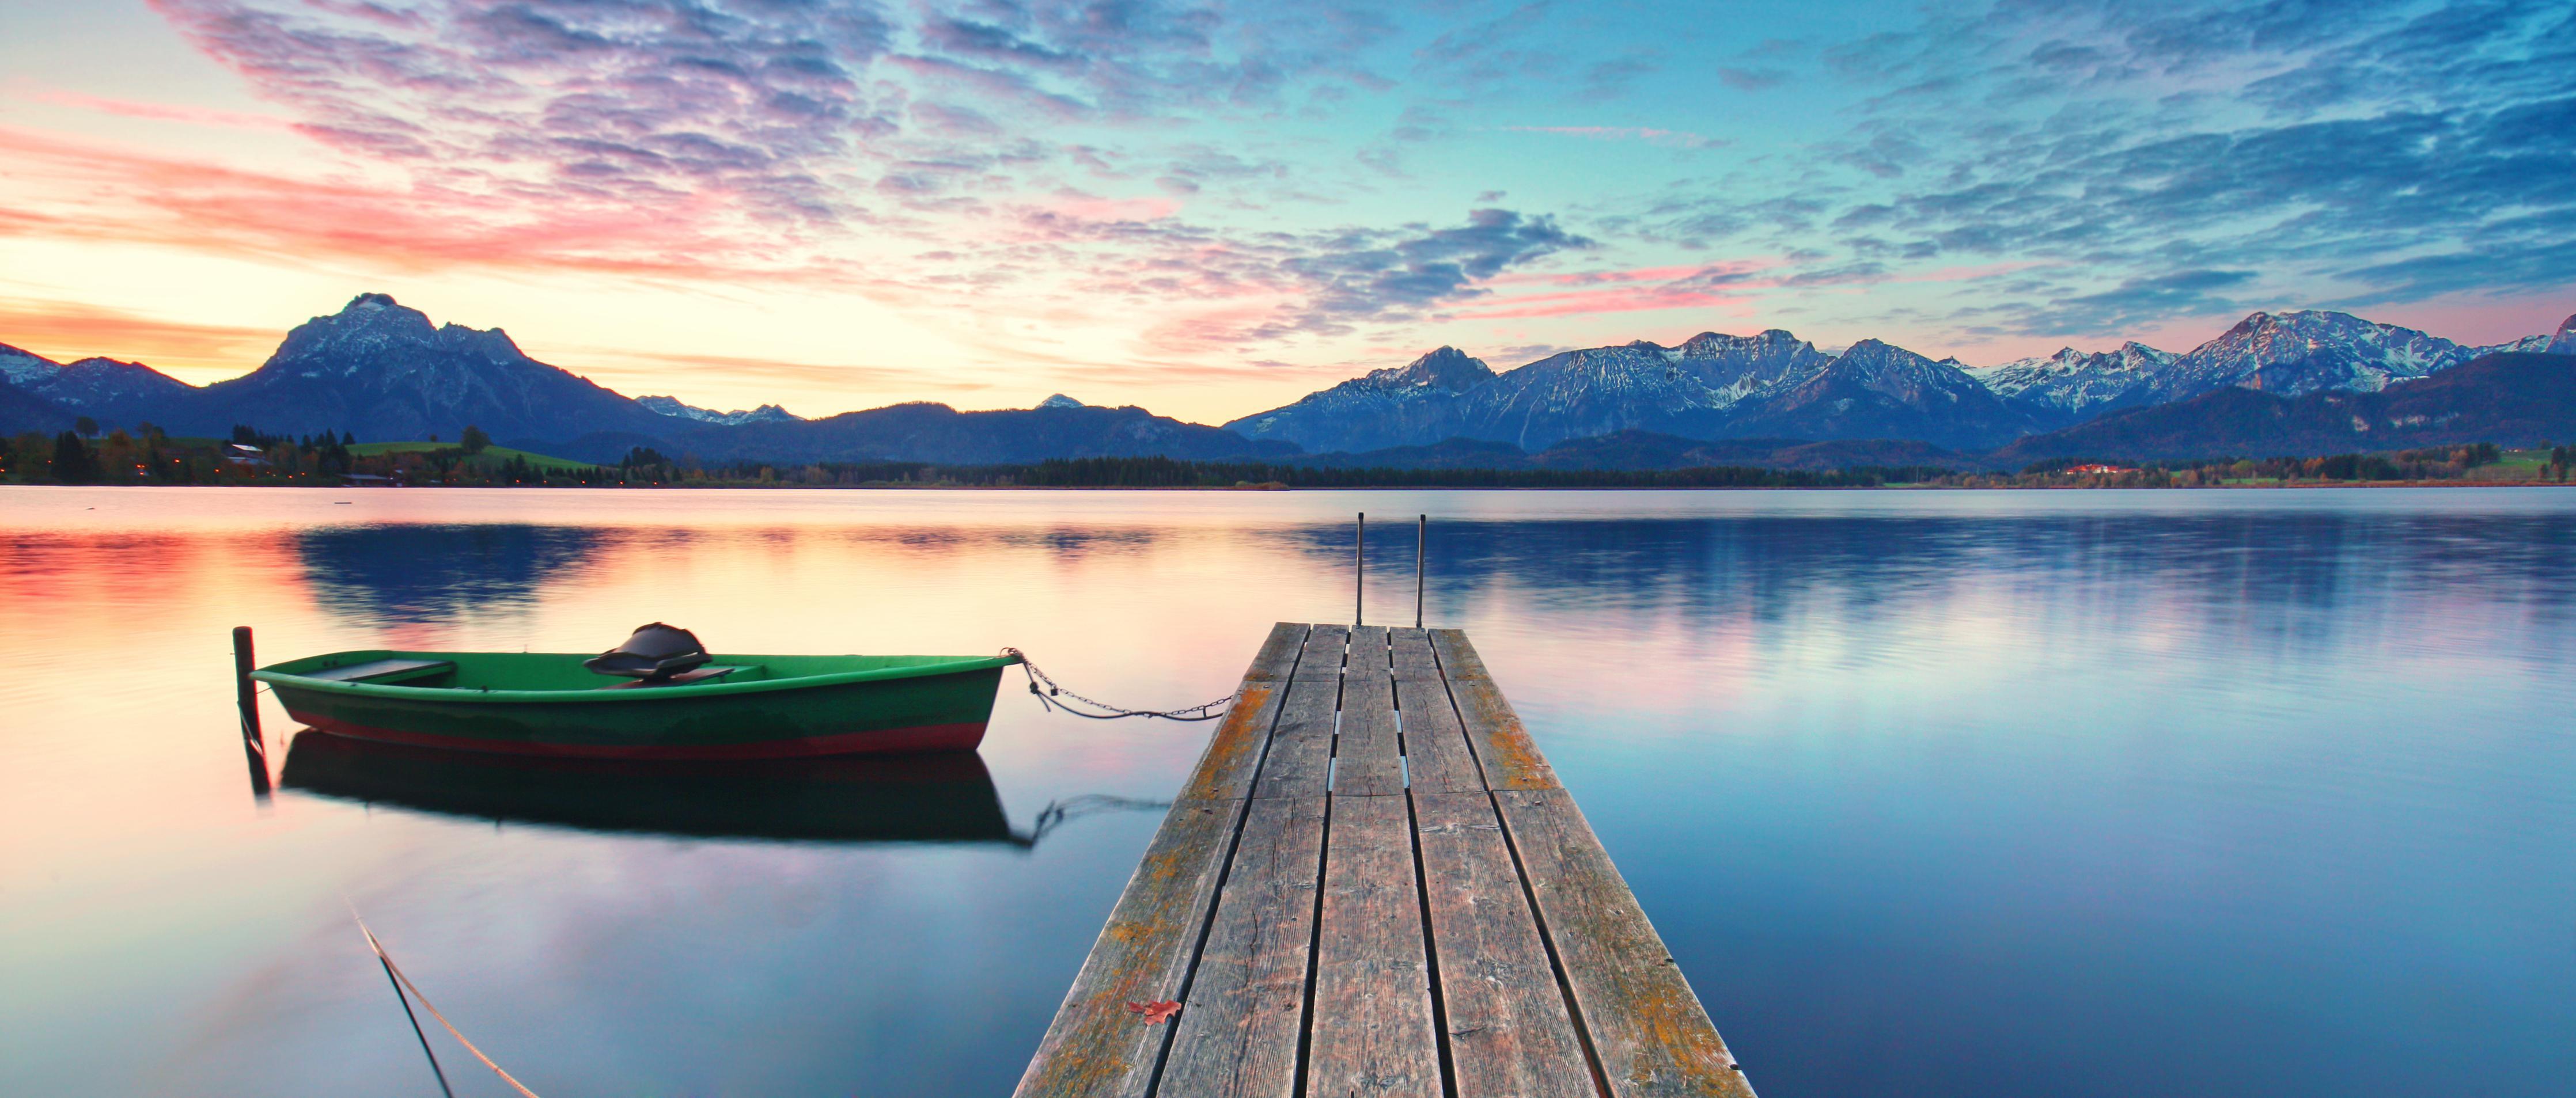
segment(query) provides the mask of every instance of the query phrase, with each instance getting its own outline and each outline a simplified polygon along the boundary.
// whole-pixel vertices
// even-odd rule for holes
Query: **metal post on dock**
[[[251,774],[255,797],[266,797],[270,791],[270,781],[264,743],[256,701],[256,688],[250,674],[256,665],[252,628],[238,625],[232,633],[239,729]]]
[[[1416,628],[1421,628],[1423,624],[1425,548],[1427,537],[1427,514],[1419,514],[1418,518],[1417,533],[1417,583]]]
[[[1353,623],[1354,628],[1364,623],[1364,585],[1365,513],[1359,511],[1355,531],[1355,607]]]

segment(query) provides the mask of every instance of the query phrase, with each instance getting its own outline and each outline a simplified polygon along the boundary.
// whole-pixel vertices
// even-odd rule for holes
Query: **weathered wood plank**
[[[1472,678],[1452,679],[1447,687],[1489,789],[1561,789],[1556,774],[1492,679]]]
[[[1509,1095],[1518,1098],[1594,1098],[1591,1072],[1490,799],[1484,792],[1427,793],[1417,784],[1413,798],[1431,932],[1457,1091],[1461,1095]]]
[[[1569,794],[1561,790],[1499,790],[1492,795],[1521,863],[1585,1029],[1614,1098],[1687,1095],[1751,1098],[1753,1092],[1693,991]]]
[[[1220,723],[1179,795],[1180,800],[1240,799],[1251,795],[1256,773],[1260,770],[1263,744],[1268,740],[1282,710],[1291,682],[1245,682],[1230,710]]]
[[[1432,629],[1427,631],[1444,677],[1452,681],[1463,679],[1491,679],[1491,675],[1463,631],[1456,629]]]
[[[1418,793],[1476,791],[1487,788],[1446,690],[1437,680],[1426,682],[1398,678],[1394,686],[1400,713],[1410,788]]]
[[[1410,815],[1404,796],[1335,796],[1332,801],[1316,962],[1306,1093],[1311,1098],[1439,1096],[1443,1091],[1424,948],[1420,900],[1417,894]]]
[[[1308,626],[1290,622],[1275,625],[1247,672],[1232,706],[1211,738],[1179,795],[1181,800],[1239,798],[1248,797],[1264,748],[1281,708],[1288,679],[1297,658]]]
[[[1353,675],[1344,681],[1338,744],[1335,748],[1332,785],[1335,794],[1361,796],[1385,796],[1404,792],[1405,775],[1391,680],[1381,671],[1374,675]]]
[[[1389,672],[1389,628],[1382,626],[1361,626],[1352,629],[1346,674],[1370,673],[1383,677]]]
[[[1148,1093],[1168,1032],[1162,1025],[1146,1026],[1125,1004],[1178,997],[1190,967],[1244,801],[1183,801],[1171,809],[1109,917],[1015,1092],[1024,1098],[1068,1096],[1139,1098]]]
[[[1317,901],[1316,888],[1325,837],[1326,800],[1318,796],[1252,801],[1182,1012],[1177,1018],[1158,1093],[1179,1098],[1288,1098],[1294,1088]]]
[[[1281,622],[1275,624],[1255,656],[1244,678],[1248,682],[1284,681],[1290,677],[1306,637],[1312,627],[1302,623]]]
[[[1252,794],[1257,798],[1322,796],[1327,792],[1336,726],[1336,708],[1340,687],[1338,680],[1301,680],[1289,683],[1280,716],[1271,735],[1266,761],[1262,765]]]
[[[1341,676],[1345,650],[1350,636],[1349,626],[1320,624],[1314,626],[1303,646],[1303,652],[1294,671],[1294,677],[1299,680],[1332,679]]]
[[[1432,650],[1428,631],[1420,628],[1404,627],[1390,630],[1394,675],[1400,681],[1415,681],[1436,682],[1441,680],[1440,668]]]

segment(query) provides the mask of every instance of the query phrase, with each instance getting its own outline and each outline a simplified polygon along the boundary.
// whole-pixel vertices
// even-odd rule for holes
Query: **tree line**
[[[23,483],[106,484],[394,484],[418,486],[703,487],[1378,488],[1861,488],[1900,485],[1955,487],[2205,487],[2262,484],[2443,481],[2470,479],[2509,456],[2494,443],[2314,457],[2219,458],[2122,466],[2068,459],[2034,463],[2013,474],[1926,466],[1866,466],[1824,471],[1721,466],[1647,470],[1354,468],[1257,461],[1192,461],[1156,456],[1072,458],[1018,463],[954,464],[887,461],[788,463],[706,460],[637,446],[615,465],[556,463],[493,448],[487,432],[469,424],[454,443],[362,455],[349,432],[289,436],[238,424],[226,439],[175,438],[148,422],[102,435],[85,416],[72,432],[20,434],[0,448],[0,479]],[[2518,459],[2537,466],[2522,479],[2566,483],[2576,446],[2554,446]]]

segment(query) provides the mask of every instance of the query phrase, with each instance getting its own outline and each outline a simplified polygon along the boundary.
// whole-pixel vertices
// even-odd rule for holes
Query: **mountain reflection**
[[[2576,577],[2564,564],[2576,550],[2576,522],[2563,515],[2389,515],[2271,511],[2240,514],[1888,515],[1756,515],[1654,519],[1446,522],[1430,527],[1427,584],[1435,603],[1508,587],[1565,610],[1682,610],[1694,617],[1744,615],[1758,621],[1776,620],[1815,598],[1828,596],[1846,606],[1947,597],[1969,579],[2057,585],[2074,580],[2122,580],[2102,590],[2180,594],[2212,615],[2241,615],[2250,609],[2333,610],[2349,602],[2440,590],[2446,597],[2511,600],[2538,614],[2563,615],[2576,603]],[[1412,582],[1415,531],[1401,524],[1368,537],[1371,589]],[[1288,528],[1270,533],[1320,565],[1349,564],[1352,530],[1342,525]]]
[[[452,524],[444,525],[391,525],[303,530],[296,535],[296,548],[319,601],[330,612],[368,624],[434,622],[452,618],[471,608],[522,603],[544,583],[576,574],[614,537],[613,532],[591,528],[504,524]]]
[[[280,780],[284,789],[473,819],[570,827],[584,830],[698,837],[859,842],[1031,843],[1012,830],[982,758],[974,753],[848,758],[677,767],[661,764],[523,758],[378,744],[308,730],[294,738]]]

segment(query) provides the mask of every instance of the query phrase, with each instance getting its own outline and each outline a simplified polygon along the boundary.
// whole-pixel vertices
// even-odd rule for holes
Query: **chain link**
[[[1063,688],[1018,649],[1005,646],[1000,653],[1017,660],[1028,678],[1030,692],[1051,709],[1060,709],[1069,714],[1090,719],[1105,720],[1133,717],[1158,718],[1186,722],[1214,720],[1224,716],[1223,710],[1234,702],[1234,693],[1201,705],[1161,711],[1140,710],[1114,706]],[[1103,711],[1095,713],[1076,708],[1075,703]]]

